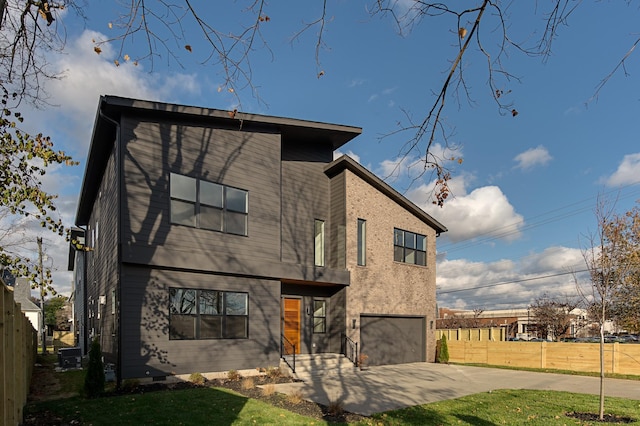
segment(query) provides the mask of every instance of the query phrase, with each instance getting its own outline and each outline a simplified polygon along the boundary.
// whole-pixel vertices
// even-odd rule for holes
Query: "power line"
[[[567,275],[575,273],[588,272],[588,269],[582,269],[580,270],[570,271],[566,272],[562,272],[535,277],[519,279],[517,280],[504,281],[482,285],[478,286],[452,290],[436,292],[436,296],[438,295],[454,293],[487,288],[495,287],[508,284],[512,284],[531,281],[554,277]]]

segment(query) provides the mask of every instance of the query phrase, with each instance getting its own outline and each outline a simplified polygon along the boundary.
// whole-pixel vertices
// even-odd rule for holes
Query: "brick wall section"
[[[360,313],[426,316],[426,360],[431,363],[435,361],[436,277],[435,265],[436,251],[436,239],[435,230],[389,198],[351,172],[346,169],[346,248],[347,268],[351,273],[351,283],[347,290],[347,301],[346,314],[348,336],[359,342]],[[427,236],[427,267],[393,262],[393,233],[394,227],[422,234]],[[366,219],[366,266],[357,266],[357,219]],[[352,319],[357,319],[357,329],[351,329]]]

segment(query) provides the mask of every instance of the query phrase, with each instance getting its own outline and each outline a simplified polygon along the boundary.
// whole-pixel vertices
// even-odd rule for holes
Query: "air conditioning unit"
[[[62,348],[58,350],[58,357],[59,367],[64,369],[75,368],[82,368],[81,357],[81,349],[78,347],[74,347],[72,348]]]

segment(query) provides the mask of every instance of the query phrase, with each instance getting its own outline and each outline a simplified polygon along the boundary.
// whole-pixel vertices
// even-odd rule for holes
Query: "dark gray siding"
[[[330,225],[328,214],[328,179],[323,170],[327,163],[331,161],[332,151],[330,145],[312,144],[305,144],[305,140],[283,142],[282,151],[282,262],[314,266],[314,219],[325,220],[325,264],[329,266],[330,260],[328,248],[330,244],[328,230]]]
[[[117,363],[117,310],[113,313],[113,303],[118,281],[117,235],[118,202],[117,193],[118,185],[116,151],[115,145],[109,157],[103,176],[98,194],[94,204],[85,239],[90,251],[87,252],[87,296],[88,300],[87,311],[87,332],[92,336],[99,338],[105,362]]]
[[[122,117],[122,127],[126,145],[124,162],[125,186],[123,261],[135,263],[233,273],[260,270],[254,265],[271,264],[280,260],[280,134],[207,128],[186,123],[159,122],[140,122],[134,117]],[[249,192],[249,212],[248,237],[244,237],[170,224],[170,211],[169,176],[173,172],[244,189]]]
[[[279,362],[280,334],[280,285],[278,281],[261,280],[190,272],[153,269],[141,266],[128,265],[123,268],[122,283],[128,294],[121,302],[123,323],[122,378],[152,377],[201,372],[226,371],[232,369],[253,369],[257,367],[277,366]],[[169,320],[169,287],[175,287],[249,292],[249,339],[186,340],[169,340],[168,330]]]
[[[346,268],[346,173],[342,172],[330,180],[330,212],[329,214],[331,225],[329,233],[330,237],[331,266],[335,268]]]
[[[381,365],[417,362],[424,362],[426,358],[425,351],[426,346],[425,339],[425,317],[374,315],[364,315],[360,316],[361,332],[361,353],[368,356],[367,365]]]

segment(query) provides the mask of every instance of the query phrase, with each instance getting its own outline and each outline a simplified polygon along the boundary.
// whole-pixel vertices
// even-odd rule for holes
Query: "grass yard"
[[[373,416],[385,425],[523,425],[598,425],[629,424],[628,420],[632,418],[632,424],[640,424],[640,401],[608,397],[605,401],[605,413],[614,415],[616,422],[602,422],[586,421],[566,416],[567,412],[588,413],[598,413],[599,401],[598,396],[551,391],[525,390],[502,390],[489,393],[476,394],[461,398],[397,410]]]
[[[220,388],[199,388],[151,392],[144,394],[113,396],[90,400],[77,397],[67,399],[47,401],[29,405],[26,410],[27,418],[37,412],[47,411],[64,422],[79,420],[81,424],[104,425],[264,425],[318,425],[329,424],[324,421],[295,414],[283,409]],[[356,425],[590,425],[621,424],[613,422],[598,423],[567,417],[566,412],[583,412],[598,413],[598,396],[548,391],[518,390],[503,390],[473,395],[462,398],[383,413],[364,420]],[[631,418],[634,424],[640,424],[640,401],[608,398],[606,402],[606,413],[615,415],[619,418]]]
[[[70,371],[54,374],[52,370],[43,370],[48,374],[40,375],[33,389],[41,390],[40,400],[29,403],[25,409],[25,425],[77,424],[106,425],[322,425],[330,424],[318,417],[307,417],[257,399],[249,398],[228,389],[207,387],[167,390],[115,395],[112,389],[102,398],[86,399],[81,396],[85,371]],[[357,426],[370,425],[380,426],[395,425],[603,425],[627,423],[640,425],[640,401],[617,398],[606,398],[605,413],[611,417],[603,423],[581,418],[568,417],[566,413],[598,413],[599,396],[564,392],[529,390],[500,390],[472,395],[466,397],[382,413],[352,424]],[[47,364],[55,362],[53,357],[40,357],[40,361]],[[277,405],[287,397],[273,399]]]

